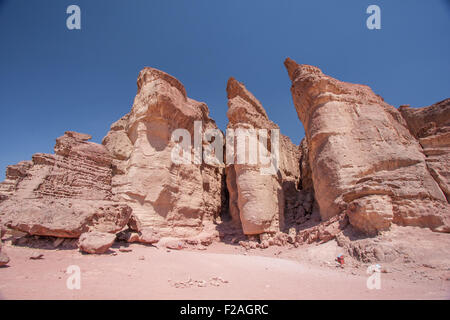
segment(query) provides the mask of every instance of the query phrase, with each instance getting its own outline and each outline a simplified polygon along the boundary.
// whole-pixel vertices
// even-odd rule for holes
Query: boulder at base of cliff
[[[10,261],[8,256],[2,251],[2,243],[0,238],[0,267],[6,265]]]
[[[90,232],[84,233],[80,236],[78,245],[80,250],[87,253],[94,254],[102,254],[106,252],[111,247],[114,242],[116,237],[115,234],[99,232]]]

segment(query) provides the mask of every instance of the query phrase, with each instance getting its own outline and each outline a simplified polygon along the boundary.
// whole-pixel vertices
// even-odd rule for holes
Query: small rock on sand
[[[10,260],[8,256],[7,257],[6,253],[2,252],[0,247],[0,266],[4,266],[8,264]]]
[[[29,258],[29,259],[34,260],[36,260],[43,259],[44,255],[42,253],[36,252],[32,254]]]

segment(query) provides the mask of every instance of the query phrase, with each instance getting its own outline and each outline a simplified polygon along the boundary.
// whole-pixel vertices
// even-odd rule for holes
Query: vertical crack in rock
[[[291,92],[298,115],[304,126],[309,153],[315,196],[319,205],[322,219],[326,220],[343,212],[348,215],[350,223],[356,228],[369,234],[388,229],[392,223],[425,227],[438,231],[450,231],[449,206],[441,189],[427,169],[427,162],[418,142],[407,129],[406,124],[399,111],[386,103],[367,86],[342,82],[323,74],[319,68],[307,65],[300,65],[288,58],[285,65],[292,83]]]

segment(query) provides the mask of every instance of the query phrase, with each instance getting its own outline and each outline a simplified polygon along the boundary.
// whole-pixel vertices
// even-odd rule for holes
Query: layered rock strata
[[[7,168],[5,181],[0,184],[0,219],[4,225],[34,235],[64,237],[75,238],[90,230],[96,230],[106,232],[115,232],[121,229],[127,224],[131,214],[131,209],[126,205],[113,200],[113,195],[111,186],[112,170],[112,158],[104,146],[87,141],[92,137],[88,135],[74,132],[68,132],[56,140],[55,154],[45,154],[41,153],[33,155],[32,161],[24,161]]]
[[[411,108],[407,106],[402,106],[398,109],[406,121],[411,133],[419,142],[426,157],[426,164],[432,176],[437,182],[444,193],[448,202],[450,202],[450,99],[447,99],[430,106],[421,108]]]

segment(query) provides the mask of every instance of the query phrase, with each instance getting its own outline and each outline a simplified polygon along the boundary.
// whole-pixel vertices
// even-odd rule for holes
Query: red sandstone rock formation
[[[449,188],[450,167],[450,98],[427,108],[415,109],[401,107],[399,111],[387,104],[366,86],[341,82],[325,75],[316,67],[300,65],[289,59],[285,63],[292,82],[292,94],[299,117],[305,126],[306,136],[298,147],[287,137],[279,134],[279,156],[274,174],[270,174],[269,165],[262,165],[259,156],[256,164],[241,163],[211,165],[205,162],[205,155],[194,147],[195,138],[208,130],[218,130],[205,104],[188,98],[184,87],[177,79],[159,70],[145,67],[138,76],[138,91],[131,111],[111,126],[101,145],[89,142],[90,135],[68,132],[57,140],[54,154],[34,154],[32,161],[24,161],[8,167],[5,181],[0,184],[0,224],[35,235],[77,238],[84,234],[79,244],[87,251],[99,252],[110,246],[115,236],[94,236],[99,232],[114,233],[120,231],[128,224],[133,230],[125,230],[118,235],[121,240],[154,244],[160,241],[167,246],[179,248],[180,243],[208,245],[216,238],[218,233],[213,222],[220,222],[222,214],[229,210],[232,219],[252,241],[242,242],[244,246],[265,248],[270,245],[298,244],[332,240],[349,222],[357,229],[369,234],[388,229],[392,224],[428,227],[436,231],[450,232]],[[279,129],[268,117],[260,102],[239,82],[231,77],[227,84],[229,129],[267,129],[269,138],[266,145],[258,141],[258,149],[272,152],[270,129]],[[193,163],[178,164],[173,161],[172,153],[176,144],[171,137],[176,129],[185,129],[192,138],[187,152]],[[210,141],[200,136],[203,151],[208,150]],[[232,145],[235,152],[242,152],[235,141]],[[200,134],[193,124],[201,121]],[[6,261],[7,257],[3,254],[0,261]]]
[[[398,110],[386,103],[367,86],[342,82],[325,75],[318,68],[307,65],[300,65],[288,58],[284,63],[292,82],[292,94],[297,113],[305,128],[314,190],[322,218],[326,220],[343,212],[347,213],[351,224],[359,230],[372,234],[389,228],[392,223],[428,227],[437,231],[450,231],[450,209],[443,192],[429,170],[430,162],[422,152],[422,147],[408,130],[405,121]],[[411,118],[415,117],[425,119],[424,112],[411,113]],[[441,141],[439,137],[430,137],[430,141]],[[413,121],[409,121],[414,128]]]
[[[272,135],[269,130],[274,129],[279,130],[278,126],[268,119],[266,112],[259,101],[240,83],[233,78],[230,78],[227,85],[228,103],[229,109],[227,113],[229,120],[228,129],[233,129],[235,133],[234,149],[235,151],[233,164],[227,166],[227,182],[230,198],[230,213],[234,220],[240,222],[244,233],[250,235],[265,233],[274,233],[283,228],[285,211],[295,209],[299,206],[297,186],[300,174],[299,169],[300,153],[298,147],[293,144],[288,137],[280,134],[278,147],[279,152],[278,169],[271,174],[264,174],[261,169],[270,165],[264,165],[259,156],[261,147],[265,151],[270,150],[273,156],[275,150],[271,150]],[[256,159],[254,165],[250,161],[250,145],[243,149],[239,147],[238,142],[239,129],[249,130],[264,129],[268,131],[266,145],[259,140],[259,135],[255,131],[255,143],[257,140]],[[238,163],[238,153],[247,155],[245,163]]]
[[[450,99],[447,99],[428,107],[414,109],[407,106],[401,106],[399,110],[406,121],[409,129],[415,138],[419,140],[422,150],[426,157],[426,163],[431,174],[437,182],[444,193],[448,202],[450,202]]]
[[[191,135],[191,145],[187,153],[194,156],[194,121],[201,121],[203,133],[209,129],[217,129],[215,122],[210,118],[207,105],[188,98],[184,86],[175,78],[161,71],[151,68],[145,68],[140,72],[137,83],[138,89],[131,112],[112,125],[110,131],[102,142],[114,157],[114,175],[112,181],[113,190],[118,199],[127,203],[133,210],[131,227],[137,231],[151,228],[161,236],[191,237],[202,231],[205,225],[219,217],[225,196],[223,177],[224,165],[220,164],[216,166],[208,165],[200,159],[201,163],[177,164],[172,161],[171,154],[175,144],[170,138],[175,129],[186,129]]]
[[[91,230],[97,230],[105,232],[116,232],[123,228],[128,222],[131,212],[128,206],[112,200],[111,180],[112,174],[111,163],[112,159],[105,147],[101,145],[89,142],[90,136],[73,132],[68,132],[63,136],[57,139],[55,147],[55,154],[35,154],[32,161],[25,161],[7,168],[5,181],[0,184],[0,218],[3,223],[12,228],[35,235],[78,238],[81,233]]]

